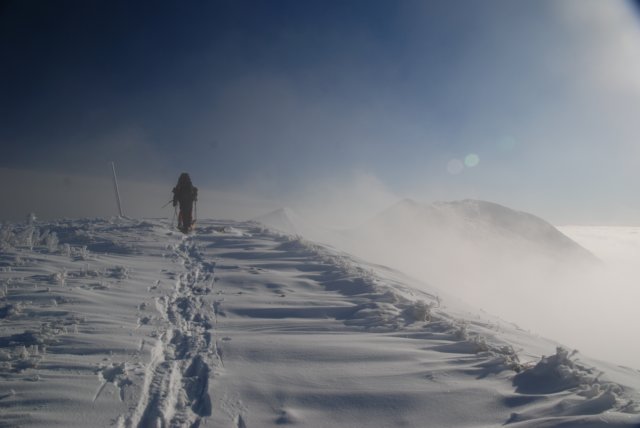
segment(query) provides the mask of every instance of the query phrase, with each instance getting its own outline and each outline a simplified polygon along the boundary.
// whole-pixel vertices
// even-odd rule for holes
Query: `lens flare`
[[[464,160],[464,165],[469,168],[474,167],[478,165],[480,160],[478,155],[476,154],[471,153],[466,156]]]

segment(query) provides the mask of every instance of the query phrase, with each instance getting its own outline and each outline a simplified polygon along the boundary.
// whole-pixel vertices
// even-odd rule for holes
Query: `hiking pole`
[[[117,206],[118,208],[119,213],[119,217],[124,217],[121,202],[118,184],[116,174],[115,166],[114,162],[111,162],[112,169],[113,173],[113,178],[114,188],[116,195]]]
[[[195,207],[194,216],[193,223],[195,224],[196,221],[198,217],[197,212],[197,198],[194,202],[194,209]]]
[[[173,201],[173,199],[170,200],[165,204],[161,207],[161,209],[165,208],[167,205]]]

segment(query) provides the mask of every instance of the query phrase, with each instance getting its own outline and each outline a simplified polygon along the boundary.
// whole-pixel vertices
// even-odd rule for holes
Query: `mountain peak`
[[[418,202],[413,199],[409,198],[403,198],[395,204],[393,205],[395,206],[399,206],[416,208],[422,206]]]
[[[300,234],[303,227],[303,221],[299,215],[292,209],[286,206],[277,209],[266,214],[253,218],[252,221],[258,222],[264,224],[265,226],[273,228],[285,233],[292,234]]]

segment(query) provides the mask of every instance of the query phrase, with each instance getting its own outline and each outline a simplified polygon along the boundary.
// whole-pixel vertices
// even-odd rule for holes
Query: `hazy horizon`
[[[356,227],[406,198],[424,204],[468,199],[486,200],[470,197],[429,199],[423,199],[410,194],[395,193],[371,174],[355,173],[347,179],[318,182],[300,191],[274,197],[270,197],[249,186],[223,189],[200,187],[199,212],[201,218],[218,219],[249,220],[283,208],[289,208],[308,221],[320,227],[338,230]],[[106,218],[118,215],[118,211],[110,163],[103,165],[104,174],[82,175],[61,172],[20,170],[0,167],[0,180],[13,185],[0,187],[0,198],[13,201],[0,207],[0,222],[23,222],[31,213],[41,220],[53,220],[65,218],[101,217]],[[172,197],[171,190],[175,184],[173,177],[167,176],[164,181],[135,180],[118,178],[124,215],[135,218],[171,218],[174,209],[167,203]],[[487,200],[517,211],[528,212],[556,226],[640,226],[640,218],[622,220],[615,216],[607,220],[598,220],[555,221],[542,215],[538,212],[527,211],[520,206],[513,206],[501,199]]]

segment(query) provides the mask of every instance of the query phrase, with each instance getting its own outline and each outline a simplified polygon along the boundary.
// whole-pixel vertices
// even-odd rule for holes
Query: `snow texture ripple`
[[[434,286],[421,284],[397,271],[369,263],[329,247],[267,229],[256,223],[201,221],[197,230],[188,237],[171,230],[165,220],[89,219],[2,226],[0,236],[0,426],[196,427],[201,426],[255,427],[293,425],[320,427],[353,426],[387,427],[392,426],[593,426],[638,427],[640,375],[637,371],[589,359],[554,342],[530,334],[505,321],[468,306]]]

